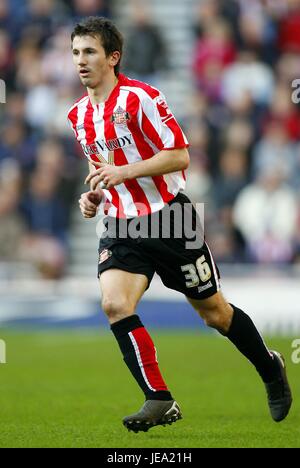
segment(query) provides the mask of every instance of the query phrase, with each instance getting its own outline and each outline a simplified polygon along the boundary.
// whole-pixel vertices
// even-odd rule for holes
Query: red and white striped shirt
[[[68,117],[77,139],[80,143],[87,158],[91,161],[111,163],[119,166],[138,162],[150,158],[162,150],[166,150],[183,148],[188,146],[188,142],[183,132],[168,107],[164,96],[156,89],[145,83],[132,79],[120,74],[118,83],[104,103],[93,105],[90,100],[88,94],[84,96],[73,105],[68,113]],[[138,178],[133,180],[129,180],[108,190],[104,190],[106,198],[104,212],[110,216],[122,218],[130,218],[150,214],[159,210],[176,196],[179,191],[185,189],[185,178],[184,171],[159,176]]]

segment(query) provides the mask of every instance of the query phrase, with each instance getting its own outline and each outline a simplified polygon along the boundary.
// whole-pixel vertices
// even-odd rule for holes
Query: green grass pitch
[[[226,339],[203,333],[173,332],[165,333],[152,329],[152,335],[157,348],[161,370],[172,392],[182,408],[184,419],[171,426],[153,428],[147,433],[129,433],[121,424],[122,417],[136,411],[143,404],[143,396],[128,372],[113,337],[109,334],[83,331],[11,332],[1,330],[0,337],[5,340],[7,348],[7,364],[0,364],[0,386],[1,412],[0,425],[0,447],[99,447],[136,448],[140,447],[163,448],[224,447],[300,447],[300,366],[291,362],[291,339],[267,339],[267,344],[285,354],[295,402],[288,418],[280,423],[273,422],[269,415],[264,388],[254,369],[232,346]]]

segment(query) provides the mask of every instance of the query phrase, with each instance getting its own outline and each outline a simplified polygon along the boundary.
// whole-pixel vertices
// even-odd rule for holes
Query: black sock
[[[169,400],[173,399],[160,373],[156,356],[156,350],[150,336],[137,315],[132,315],[111,325],[111,329],[117,340],[125,362],[133,376],[136,380],[145,395],[146,399]]]
[[[233,316],[229,331],[226,336],[250,362],[254,365],[264,382],[270,382],[276,379],[279,374],[279,368],[277,363],[268,350],[261,336],[249,316],[243,312],[243,311],[231,304],[230,304],[233,308]]]

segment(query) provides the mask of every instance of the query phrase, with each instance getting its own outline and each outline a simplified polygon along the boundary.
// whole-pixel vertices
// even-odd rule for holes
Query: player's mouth
[[[80,75],[80,76],[84,77],[89,76],[87,75],[91,72],[87,69],[80,69],[79,73]]]

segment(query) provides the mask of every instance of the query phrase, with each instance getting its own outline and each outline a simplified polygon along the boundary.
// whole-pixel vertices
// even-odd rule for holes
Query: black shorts
[[[106,270],[114,268],[138,274],[144,274],[148,279],[148,288],[155,272],[159,275],[164,285],[180,292],[192,299],[204,299],[216,293],[220,289],[219,280],[220,276],[208,246],[204,240],[204,236],[198,235],[197,245],[193,233],[202,229],[201,223],[198,214],[188,198],[183,193],[179,193],[169,204],[167,208],[148,216],[139,218],[148,221],[145,225],[147,232],[141,228],[141,235],[132,237],[132,231],[129,226],[133,219],[119,220],[106,217],[104,221],[106,229],[100,240],[99,249],[98,276]],[[178,222],[181,209],[183,214],[188,208],[190,217],[181,219],[188,219],[193,231],[185,229],[187,222]],[[169,206],[175,207],[174,202],[179,210],[174,216],[164,217],[166,210]],[[150,226],[156,226],[155,235],[150,230]]]

